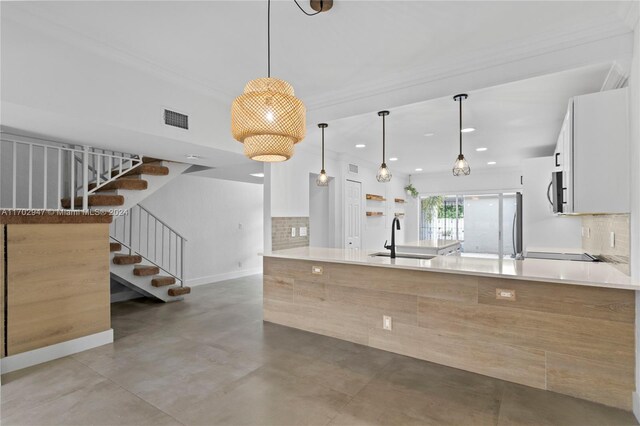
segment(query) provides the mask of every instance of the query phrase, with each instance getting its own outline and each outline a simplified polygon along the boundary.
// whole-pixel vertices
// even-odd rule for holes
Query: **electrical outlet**
[[[323,273],[323,267],[319,266],[312,266],[312,274],[318,275],[322,275]]]
[[[241,268],[242,268],[242,262],[238,262],[238,267]]]
[[[243,228],[243,227],[242,223],[239,223],[238,226],[238,230],[242,230]]]
[[[307,236],[307,227],[303,227],[305,226],[299,228],[299,236],[304,237],[302,236]]]
[[[516,294],[515,290],[509,289],[504,289],[496,288],[496,299],[499,300],[504,300],[515,301],[516,299]]]
[[[291,229],[291,236],[294,237],[296,236],[296,229],[297,228],[293,227]]]
[[[610,247],[613,248],[615,247],[615,232],[612,231],[610,234]]]
[[[383,329],[391,331],[392,329],[392,317],[390,316],[383,315]]]

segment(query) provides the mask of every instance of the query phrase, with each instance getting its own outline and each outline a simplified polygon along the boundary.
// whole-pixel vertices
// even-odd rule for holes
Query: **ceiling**
[[[372,84],[384,82],[408,73],[431,68],[437,64],[482,56],[498,50],[514,49],[563,34],[621,21],[629,1],[361,1],[337,0],[330,12],[311,17],[304,16],[291,0],[277,1],[272,1],[272,75],[293,83],[296,92],[312,110],[314,104],[358,87],[369,90]],[[11,12],[11,8],[21,8],[109,47],[128,53],[137,59],[174,72],[212,89],[229,102],[240,93],[247,81],[266,74],[266,1],[45,1],[3,5],[3,13]]]
[[[331,12],[313,17],[304,16],[291,0],[272,1],[272,75],[290,81],[308,109],[308,135],[298,149],[317,149],[320,140],[314,122],[328,120],[327,149],[375,163],[380,162],[380,122],[376,110],[391,107],[388,123],[388,154],[400,158],[389,166],[396,170],[413,174],[416,167],[429,171],[448,170],[456,155],[457,122],[456,107],[450,96],[461,90],[469,90],[470,99],[465,104],[465,125],[479,129],[465,136],[465,152],[474,169],[485,167],[487,161],[497,161],[497,166],[517,164],[522,158],[550,153],[569,96],[598,91],[612,63],[597,59],[589,66],[566,59],[560,68],[549,65],[533,74],[556,73],[503,85],[513,80],[506,65],[498,74],[487,69],[495,57],[504,62],[521,57],[537,58],[544,52],[552,52],[630,31],[624,23],[632,1],[362,1],[336,0]],[[254,1],[65,1],[1,2],[2,19],[12,19],[37,31],[47,31],[47,36],[103,55],[175,83],[186,90],[207,95],[222,113],[216,115],[206,133],[187,141],[176,138],[159,139],[149,130],[145,148],[162,149],[166,157],[184,159],[185,153],[196,153],[203,158],[197,164],[218,167],[247,163],[238,153],[240,145],[228,135],[228,107],[249,80],[266,74],[266,0]],[[85,130],[106,142],[120,140],[135,146],[138,136],[123,138],[118,123],[92,124]],[[77,136],[77,128],[58,125],[53,117],[36,130],[43,135],[54,129],[58,138]],[[29,125],[29,105],[20,105],[2,118],[18,117],[13,121],[17,130]],[[467,85],[450,79],[471,69],[470,65],[493,76],[492,83],[478,73],[467,75]],[[424,79],[439,87],[436,97],[416,90]],[[50,97],[56,98],[58,111],[69,93],[52,87]],[[134,95],[129,106],[121,102],[123,118],[127,107],[136,110]],[[225,161],[219,150],[233,151]],[[355,143],[366,143],[367,149],[356,150]],[[474,150],[481,145],[489,149],[482,154]],[[12,41],[3,31],[3,45]],[[91,105],[82,105],[85,110],[98,109]],[[67,75],[72,84],[78,75]],[[215,115],[205,110],[204,119]],[[64,62],[64,56],[49,59]],[[518,75],[528,75],[525,68]]]
[[[463,134],[464,154],[474,170],[495,167],[517,167],[524,158],[552,155],[558,134],[569,100],[573,96],[596,92],[600,90],[611,68],[611,64],[603,64],[521,81],[467,93],[469,97],[463,104],[463,127],[476,128],[474,132]],[[417,174],[416,168],[422,168],[424,173],[450,170],[458,153],[458,104],[450,96],[392,109],[386,119],[387,163],[391,169],[406,173]],[[325,132],[325,144],[327,149],[364,159],[373,163],[380,163],[382,154],[382,123],[376,112],[332,121]],[[319,146],[320,135],[318,128],[309,128],[305,144]],[[355,148],[356,144],[365,144],[366,148]],[[479,153],[475,148],[488,148]],[[398,161],[388,161],[395,157]]]

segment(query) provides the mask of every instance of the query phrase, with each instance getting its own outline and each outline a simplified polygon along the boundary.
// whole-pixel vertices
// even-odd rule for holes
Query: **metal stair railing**
[[[105,185],[143,163],[140,156],[136,155],[103,150],[87,146],[67,145],[57,142],[0,132],[0,208],[12,210],[28,209],[33,210],[89,210],[88,202],[89,196]],[[62,209],[62,198],[71,198],[70,209]],[[75,201],[77,197],[82,197],[82,207],[77,207]],[[95,183],[94,187],[89,190],[89,183]],[[114,176],[105,176],[106,173]]]
[[[184,287],[185,275],[185,252],[187,239],[182,235],[144,207],[137,204],[127,211],[125,215],[115,217],[110,226],[110,238],[115,242],[119,243],[128,250],[131,255],[136,254],[174,278],[179,281],[180,287]]]

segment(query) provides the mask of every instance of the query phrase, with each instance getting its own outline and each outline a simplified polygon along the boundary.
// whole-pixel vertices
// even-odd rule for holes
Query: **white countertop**
[[[440,239],[438,240],[422,240],[408,243],[396,244],[396,247],[426,248],[440,249],[444,249],[450,247],[460,244],[460,241],[456,240],[448,240]]]
[[[406,269],[491,277],[495,276],[506,278],[609,288],[640,290],[640,283],[633,282],[631,278],[610,265],[602,262],[589,262],[537,259],[514,260],[510,259],[494,259],[454,256],[437,256],[428,260],[420,259],[377,257],[369,256],[374,251],[336,249],[332,248],[303,247],[263,253],[265,257],[318,261]]]

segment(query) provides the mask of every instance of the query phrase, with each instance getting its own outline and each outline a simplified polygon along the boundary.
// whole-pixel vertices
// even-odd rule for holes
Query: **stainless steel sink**
[[[433,255],[421,254],[399,253],[396,253],[396,258],[420,259],[427,260],[432,259],[437,256]],[[390,253],[388,252],[377,252],[379,253],[374,253],[369,256],[373,257],[390,257]]]

